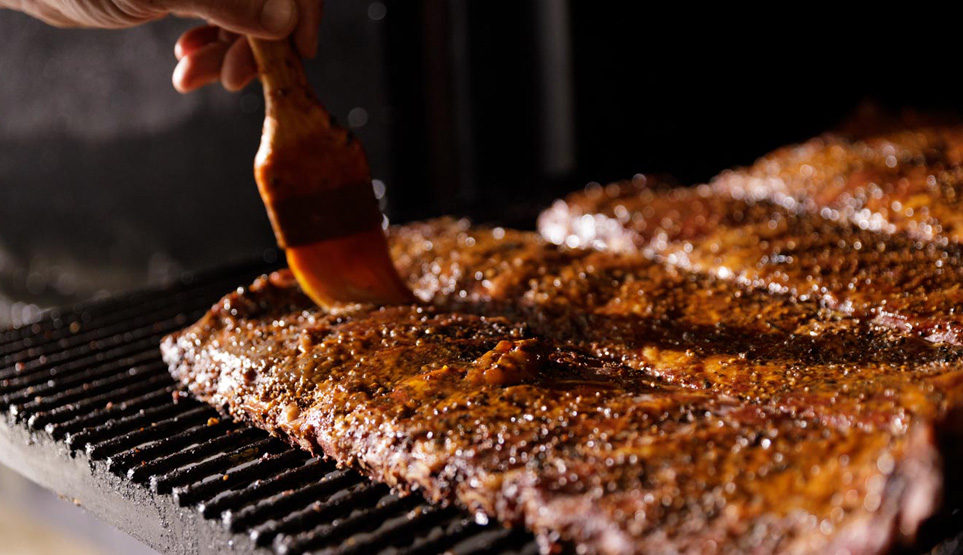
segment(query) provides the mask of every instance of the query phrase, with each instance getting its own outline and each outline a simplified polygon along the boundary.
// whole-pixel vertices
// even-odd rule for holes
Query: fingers
[[[182,93],[190,92],[210,83],[216,82],[220,79],[221,69],[225,56],[231,44],[219,40],[200,47],[186,55],[179,61],[173,73],[172,80],[175,89]]]
[[[208,84],[220,81],[226,90],[235,91],[243,89],[257,74],[256,64],[246,38],[213,26],[202,26],[187,31],[179,38],[175,47],[175,55],[179,61],[172,78],[175,89],[182,93],[189,92]]]
[[[292,32],[298,19],[298,7],[295,0],[160,0],[165,10],[182,14],[190,14],[201,18],[235,33],[251,35],[259,38],[276,39],[283,38]]]
[[[183,33],[178,39],[175,45],[175,56],[178,61],[200,48],[218,40],[220,30],[217,26],[206,25],[193,28]]]
[[[207,18],[211,24],[194,28],[181,35],[175,45],[175,56],[179,60],[171,79],[175,89],[184,94],[219,80],[228,91],[242,90],[257,74],[257,67],[249,45],[243,33],[264,38],[264,33],[250,30],[237,23],[253,12],[250,6],[260,6],[262,11],[272,9],[270,3],[288,1],[291,5],[293,16],[285,25],[292,27],[297,20],[292,36],[301,55],[308,58],[316,56],[318,31],[322,13],[322,0],[200,0],[201,4],[190,4],[199,0],[160,0],[168,3],[167,9],[183,15],[192,14]]]
[[[240,91],[257,76],[257,67],[249,43],[245,37],[238,37],[226,52],[221,68],[220,79],[224,88],[230,91]]]

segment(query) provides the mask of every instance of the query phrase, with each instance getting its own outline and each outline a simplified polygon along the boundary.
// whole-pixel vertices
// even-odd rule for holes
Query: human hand
[[[253,25],[245,27],[246,21],[222,20],[207,17],[210,24],[193,28],[180,36],[175,46],[175,52],[178,62],[172,77],[174,87],[183,94],[219,80],[226,90],[235,91],[242,89],[257,75],[257,67],[245,34],[261,38],[283,38],[293,32],[294,42],[301,56],[313,59],[317,50],[318,28],[321,20],[323,0],[173,0],[187,2],[191,1],[218,4],[237,4],[241,13],[248,14]]]
[[[245,35],[268,39],[280,39],[292,34],[300,55],[309,58],[316,54],[318,29],[322,10],[322,0],[0,0],[0,6],[20,10],[49,24],[61,27],[121,28],[133,26],[173,14],[178,16],[205,19],[209,24],[193,28],[181,35],[174,48],[178,62],[172,77],[174,87],[181,92],[188,92],[219,80],[225,88],[232,91],[241,89],[256,76],[257,69]]]

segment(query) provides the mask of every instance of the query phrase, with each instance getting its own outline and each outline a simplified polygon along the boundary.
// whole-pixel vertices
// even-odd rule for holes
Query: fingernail
[[[264,30],[270,33],[281,33],[289,29],[295,14],[295,5],[293,0],[266,0],[260,15],[260,22]]]
[[[189,92],[189,89],[186,87],[185,74],[187,66],[186,62],[179,62],[176,66],[172,75],[172,83],[174,87],[178,92],[183,93]]]

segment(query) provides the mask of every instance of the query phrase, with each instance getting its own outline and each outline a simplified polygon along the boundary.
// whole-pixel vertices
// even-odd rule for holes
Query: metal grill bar
[[[311,532],[293,537],[283,537],[277,541],[284,547],[280,551],[289,551],[298,552],[299,546],[307,546],[316,541],[329,546],[317,553],[328,555],[358,555],[382,548],[387,544],[395,547],[409,545],[415,538],[428,532],[439,523],[456,514],[457,510],[424,505],[422,504],[401,515],[384,521],[374,530],[367,532],[359,532],[353,535],[351,544],[330,547],[329,538],[324,537],[325,530],[320,527]]]
[[[318,499],[323,499],[341,492],[351,491],[348,488],[354,488],[359,500],[365,498],[368,490],[375,487],[372,483],[364,482],[356,474],[345,471],[332,471],[320,478],[317,482],[309,483],[296,490],[283,492],[237,511],[226,511],[223,517],[225,524],[233,531],[237,532],[257,524],[262,524],[292,511],[306,506]]]
[[[169,492],[174,486],[189,484],[205,478],[213,474],[220,473],[255,459],[266,454],[276,454],[284,451],[287,447],[279,442],[270,438],[265,438],[256,442],[216,456],[190,467],[177,469],[162,476],[156,476],[151,479],[151,487],[154,492]]]
[[[172,429],[179,427],[177,420],[186,416],[181,416],[162,423],[154,424],[151,428],[145,429],[143,433],[145,437],[138,440],[148,439],[151,443],[123,451],[106,459],[108,469],[117,474],[126,474],[127,470],[139,463],[153,460],[157,458],[170,455],[184,448],[210,439],[224,433],[229,433],[235,428],[233,423],[224,422],[207,417],[207,422],[188,428],[181,432],[155,439],[159,427],[163,424],[170,423]],[[205,415],[202,411],[201,418]],[[193,417],[188,421],[194,421]]]
[[[0,347],[0,362],[7,365],[79,347],[85,344],[122,337],[136,327],[138,323],[164,321],[178,316],[187,323],[188,317],[184,314],[186,309],[191,308],[191,312],[204,308],[203,301],[207,300],[215,290],[224,284],[217,283],[198,291],[186,292],[168,299],[161,298],[113,314],[109,317],[94,324],[74,322],[70,325],[45,334],[42,340],[36,342],[27,350],[14,351],[12,344],[6,352]]]
[[[245,283],[261,271],[249,275],[229,277],[201,287],[166,296],[161,292],[154,294],[156,298],[144,303],[133,303],[125,309],[110,313],[100,319],[74,322],[43,334],[41,339],[31,341],[30,347],[25,349],[15,343],[0,347],[0,380],[5,379],[4,368],[23,372],[19,365],[26,361],[47,362],[50,355],[65,356],[73,351],[96,350],[102,349],[105,344],[120,344],[131,341],[135,333],[143,333],[145,325],[156,333],[168,333],[195,320],[211,305],[212,301],[239,283]]]
[[[280,553],[361,553],[365,552],[434,553],[459,546],[487,534],[491,528],[477,524],[455,509],[428,506],[419,496],[399,497],[351,470],[338,470],[332,462],[313,457],[257,430],[221,417],[213,408],[182,397],[175,403],[176,387],[157,353],[161,337],[194,321],[222,295],[272,268],[261,262],[212,273],[167,290],[151,290],[46,313],[41,321],[19,329],[0,331],[0,411],[6,412],[6,425],[0,420],[0,439],[17,449],[0,449],[0,460],[17,467],[25,458],[12,452],[31,452],[36,457],[61,457],[45,479],[40,473],[34,478],[59,490],[72,485],[64,482],[65,469],[74,468],[76,481],[99,484],[69,497],[114,495],[104,506],[128,503],[128,510],[136,513],[143,504],[153,506],[132,530],[129,517],[113,520],[158,548],[182,551],[162,522],[148,516],[160,512],[179,522],[179,528],[211,536],[193,545],[216,546],[238,553],[263,552],[264,548]],[[535,548],[529,535],[506,535],[498,529],[495,540],[483,544]],[[220,527],[200,526],[202,519],[220,521]],[[35,469],[29,462],[18,467],[29,476]]]
[[[108,420],[102,424],[82,429],[75,433],[67,433],[66,444],[74,450],[83,449],[88,445],[120,436],[132,430],[149,426],[153,422],[184,411],[184,407],[169,403],[165,403],[152,408],[140,410],[133,414],[116,420]]]
[[[7,371],[5,375],[0,375],[0,387],[7,391],[15,391],[20,390],[97,365],[116,361],[149,351],[155,343],[148,338],[138,342],[128,343],[118,343],[117,347],[106,350],[95,350],[85,347],[68,354],[60,354],[49,357],[41,357],[29,362],[16,364],[12,371]]]
[[[208,288],[220,287],[223,283],[226,288],[212,294],[211,303],[231,287],[247,284],[252,276],[275,270],[276,253],[267,255],[263,260],[253,260],[236,265],[188,276],[181,282],[168,289],[151,289],[133,292],[112,298],[76,304],[72,307],[50,310],[40,322],[23,327],[0,331],[0,348],[13,352],[26,352],[64,330],[71,330],[71,324],[87,325],[90,321],[101,325],[113,323],[128,315],[138,315],[143,305],[152,301],[173,304],[184,294],[195,294]],[[7,352],[0,349],[0,354]]]
[[[378,500],[386,498],[389,488],[380,484],[364,481],[345,490],[337,491],[325,501],[316,501],[307,507],[290,513],[279,519],[269,521],[252,529],[251,538],[260,546],[270,545],[271,541],[280,534],[291,534],[309,529],[319,518],[335,523],[348,518],[355,511],[366,511],[377,507]]]
[[[179,432],[185,429],[199,424],[211,418],[210,410],[206,407],[198,407],[166,420],[149,424],[143,427],[119,436],[86,445],[86,454],[92,458],[99,459],[105,459],[115,454],[132,449],[150,441],[159,436]]]
[[[198,504],[198,509],[205,518],[215,518],[220,516],[229,527],[232,516],[231,507],[239,507],[252,506],[262,499],[288,489],[295,488],[314,481],[327,472],[330,465],[319,459],[312,459],[304,464],[276,474],[272,477],[254,481],[245,488],[229,491],[217,496],[209,501]]]
[[[20,418],[55,407],[62,406],[81,400],[89,396],[115,390],[153,376],[163,374],[166,370],[161,366],[156,364],[144,366],[130,366],[130,364],[119,364],[114,366],[83,372],[69,380],[64,380],[63,386],[56,380],[50,380],[46,385],[26,388],[23,392],[6,396],[0,404],[0,410],[5,404],[13,416]],[[136,357],[125,360],[131,363],[136,363],[140,360]]]
[[[280,554],[311,552],[325,547],[338,546],[342,540],[355,535],[374,531],[381,522],[398,517],[422,504],[421,500],[410,497],[401,498],[391,495],[382,498],[374,507],[356,510],[347,518],[335,519],[312,530],[292,535],[277,536],[274,549]],[[380,545],[390,545],[390,541],[378,534]],[[423,510],[430,511],[430,508],[425,506]]]
[[[132,466],[127,472],[127,477],[136,483],[151,483],[173,473],[187,469],[192,464],[205,459],[212,453],[219,453],[238,445],[250,445],[254,442],[266,441],[256,430],[249,428],[240,428],[215,437],[191,447],[177,452]],[[151,488],[157,490],[157,485]]]
[[[115,390],[77,402],[61,406],[46,412],[32,415],[28,423],[32,428],[43,427],[48,434],[57,439],[62,439],[68,434],[102,425],[111,419],[129,416],[135,412],[169,403],[176,386],[168,385],[168,376],[157,376],[130,387],[124,393],[128,396],[136,396],[129,400],[114,405],[113,400],[118,395]]]
[[[408,546],[398,551],[398,555],[428,555],[445,552],[455,545],[468,538],[475,536],[483,530],[482,526],[472,520],[460,515],[443,523],[435,529],[434,533],[429,532],[417,539]]]
[[[174,488],[172,492],[175,500],[182,507],[194,505],[207,501],[226,491],[249,484],[263,476],[269,476],[278,471],[285,469],[294,461],[303,458],[304,454],[295,450],[290,450],[279,454],[266,456],[249,465],[234,469],[222,475],[186,486]]]

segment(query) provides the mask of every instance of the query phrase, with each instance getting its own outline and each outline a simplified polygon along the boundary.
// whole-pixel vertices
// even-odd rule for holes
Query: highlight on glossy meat
[[[540,232],[553,243],[623,252],[637,252],[671,265],[731,280],[757,289],[786,293],[800,300],[814,299],[829,308],[940,343],[963,344],[963,212],[960,200],[963,189],[963,127],[945,126],[904,130],[855,140],[830,135],[771,153],[749,168],[724,172],[709,184],[691,188],[664,187],[644,177],[603,187],[597,185],[558,201],[539,218]]]

